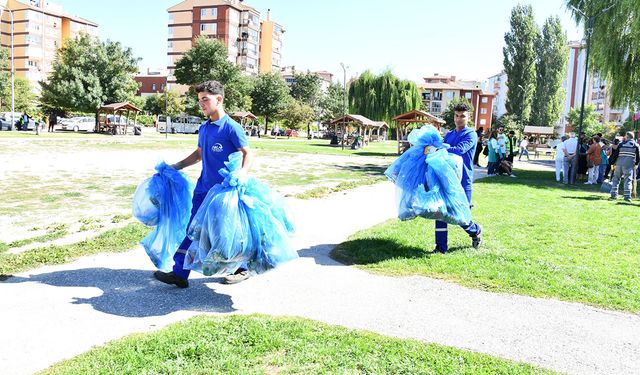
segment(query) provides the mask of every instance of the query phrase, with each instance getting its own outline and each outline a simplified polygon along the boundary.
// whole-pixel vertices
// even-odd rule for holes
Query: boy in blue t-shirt
[[[240,178],[246,177],[252,162],[252,154],[242,127],[225,113],[223,106],[224,96],[224,89],[222,84],[216,81],[207,81],[195,87],[197,93],[200,107],[207,120],[199,128],[197,149],[187,157],[171,166],[178,170],[185,168],[202,161],[202,171],[196,185],[193,197],[190,223],[209,190],[215,185],[222,182],[223,178],[218,172],[224,165],[230,154],[239,151],[243,154],[242,167],[238,176]],[[191,243],[188,237],[185,238],[174,255],[174,262],[173,271],[169,272],[155,271],[154,277],[162,282],[184,288],[188,287],[188,277],[191,271],[183,268],[185,254]],[[246,280],[250,275],[247,269],[241,267],[233,274],[225,277],[225,283],[231,284]]]

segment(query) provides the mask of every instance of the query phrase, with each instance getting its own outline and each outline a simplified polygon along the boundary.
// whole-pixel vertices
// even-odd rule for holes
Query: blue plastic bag
[[[409,134],[408,139],[412,146],[387,168],[385,175],[396,184],[396,197],[398,209],[398,217],[402,220],[410,220],[419,216],[432,219],[444,221],[451,224],[465,225],[471,221],[471,214],[468,201],[460,182],[462,173],[460,156],[449,154],[446,150],[448,145],[444,144],[441,136],[437,129],[429,124],[419,129],[415,129]]]
[[[141,241],[144,248],[153,263],[158,269],[166,271],[171,269],[173,263],[172,258],[186,234],[186,230],[190,216],[194,186],[193,182],[183,173],[174,169],[162,161],[155,168],[157,173],[140,184],[136,190],[133,200],[133,215],[144,224],[150,226],[155,226],[154,230]]]
[[[206,275],[222,275],[234,272],[239,267],[244,264],[251,270],[259,273],[292,259],[296,258],[297,254],[289,242],[289,236],[294,230],[283,199],[269,189],[267,185],[253,178],[243,180],[237,179],[242,161],[242,154],[238,152],[230,155],[225,167],[218,172],[224,177],[223,182],[214,186],[208,193],[189,226],[188,233],[193,242],[187,252],[184,264],[185,268],[201,272]]]

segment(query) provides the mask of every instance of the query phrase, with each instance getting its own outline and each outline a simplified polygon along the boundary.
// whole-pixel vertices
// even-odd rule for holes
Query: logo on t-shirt
[[[219,143],[217,143],[212,146],[212,151],[215,152],[223,152],[223,146]]]

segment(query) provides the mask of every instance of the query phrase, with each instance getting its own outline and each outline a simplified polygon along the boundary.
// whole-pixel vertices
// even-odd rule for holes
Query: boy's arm
[[[173,169],[180,170],[184,168],[188,167],[201,161],[201,151],[202,151],[200,147],[198,147],[194,152],[184,159],[172,165]]]
[[[241,170],[239,171],[239,175],[242,176],[248,176],[248,174],[252,165],[253,161],[253,153],[249,146],[248,146],[237,149],[243,154],[243,160]]]

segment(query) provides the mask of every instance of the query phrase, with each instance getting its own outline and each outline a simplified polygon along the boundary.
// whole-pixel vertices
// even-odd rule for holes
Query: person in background
[[[604,181],[604,175],[609,163],[608,158],[608,154],[610,151],[610,144],[608,140],[601,138],[601,143],[602,147],[601,154],[601,162],[598,173],[597,183],[601,185]]]
[[[640,152],[638,144],[634,140],[634,136],[633,132],[627,132],[623,141],[617,147],[619,151],[614,173],[610,195],[610,200],[616,200],[618,195],[619,185],[621,179],[624,179],[624,200],[629,202],[631,199],[631,193],[633,181],[634,170],[640,162]]]
[[[589,140],[589,147],[587,153],[588,175],[588,181],[584,184],[596,184],[598,177],[598,172],[600,167],[601,159],[601,155],[602,149],[600,145],[600,137],[596,136]]]
[[[478,165],[479,160],[479,156],[482,151],[483,147],[484,135],[484,131],[483,127],[478,127],[480,128],[476,131],[478,139],[476,150],[475,152],[473,161],[473,165],[477,167],[480,167],[479,163]]]
[[[522,156],[525,155],[526,155],[527,159],[527,161],[530,161],[529,153],[527,149],[529,143],[527,138],[525,136],[520,143],[519,148],[519,156],[518,161],[520,161]]]
[[[564,145],[564,151],[563,178],[563,184],[575,183],[575,173],[574,173],[576,164],[575,160],[577,149],[577,144],[578,142],[575,136],[575,133],[571,132],[569,139],[565,140]]]
[[[489,177],[497,175],[498,171],[498,166],[500,161],[502,157],[499,145],[497,140],[498,134],[497,130],[492,130],[490,133],[489,139],[487,143],[488,151],[488,162],[487,173]]]
[[[566,173],[564,169],[565,149],[565,142],[568,138],[566,136],[562,136],[559,143],[557,143],[556,147],[555,158],[555,162],[556,182],[561,182],[560,174],[562,174],[564,179],[566,179]]]

